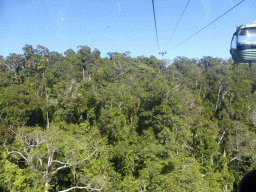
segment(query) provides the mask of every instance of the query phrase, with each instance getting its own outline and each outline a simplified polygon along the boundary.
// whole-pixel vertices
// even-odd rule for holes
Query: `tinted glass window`
[[[251,28],[253,29],[244,29],[240,32],[238,42],[243,42],[256,43],[256,28]]]
[[[237,36],[233,36],[231,47],[231,48],[236,49],[237,47]]]

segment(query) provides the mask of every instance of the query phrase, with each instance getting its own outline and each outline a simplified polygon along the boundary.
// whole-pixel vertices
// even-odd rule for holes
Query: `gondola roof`
[[[243,25],[242,25],[238,27],[237,28],[236,33],[235,31],[234,35],[238,33],[240,30],[248,28],[256,28],[256,23],[251,24]]]

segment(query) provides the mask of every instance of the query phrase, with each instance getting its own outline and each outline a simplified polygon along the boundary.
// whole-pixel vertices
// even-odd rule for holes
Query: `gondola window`
[[[241,42],[256,43],[256,28],[252,28],[254,29],[244,29],[240,31],[242,32],[240,32],[238,41]]]

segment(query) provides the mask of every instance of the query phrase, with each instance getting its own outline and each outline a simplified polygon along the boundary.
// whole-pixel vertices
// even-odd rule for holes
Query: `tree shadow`
[[[173,171],[174,169],[174,164],[172,162],[168,162],[168,164],[164,165],[164,167],[162,169],[161,174],[167,174]]]
[[[44,116],[41,108],[36,108],[38,109],[33,110],[26,124],[27,126],[31,126],[32,127],[37,125],[41,127],[45,127],[46,125],[46,119],[45,121]]]

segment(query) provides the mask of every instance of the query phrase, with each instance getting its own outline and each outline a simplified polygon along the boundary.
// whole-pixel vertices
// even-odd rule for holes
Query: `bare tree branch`
[[[85,161],[87,161],[85,160],[92,158],[90,157],[94,155],[94,152],[95,154],[98,150],[99,149],[94,149],[96,150],[92,153],[86,158],[75,164],[74,163],[75,166]]]
[[[13,151],[9,152],[5,144],[2,145],[4,146],[6,150],[8,155],[14,153],[16,153],[20,155],[21,156],[23,156],[21,157],[27,161],[25,162],[29,162],[27,158],[20,152],[16,151]]]
[[[65,164],[63,165],[65,166],[59,167],[52,172],[52,176],[53,175],[60,170],[66,168],[73,166],[77,166],[78,164],[82,163],[88,159],[90,159],[92,155],[93,156],[98,150],[99,149],[95,149],[94,152],[91,153],[88,157],[84,159],[79,162],[76,162],[78,163],[72,165],[71,163],[67,162],[63,162],[55,160],[51,161],[54,162],[56,162],[61,164]]]
[[[32,169],[36,171],[37,173],[41,174],[31,163],[22,153],[17,151],[13,151],[9,152],[5,144],[2,145],[4,146],[6,150],[8,155],[11,154],[16,153],[20,155],[23,159],[25,159],[26,162],[30,165]],[[32,160],[33,156],[32,158],[31,156],[31,162]]]
[[[219,138],[218,143],[219,144],[220,144],[224,136],[225,132],[225,129],[221,137]]]
[[[244,162],[249,162],[247,161],[241,160],[240,158],[236,157],[235,157],[229,161],[231,162],[235,160],[241,161]]]
[[[75,186],[65,190],[59,191],[57,192],[67,192],[74,189],[86,189],[92,191],[101,191],[103,188],[106,182],[104,182],[104,183],[100,189],[91,188],[85,187],[83,187]]]
[[[60,167],[59,167],[52,172],[52,176],[53,175],[59,171],[60,170],[66,168],[71,167],[71,163],[70,165],[65,164],[64,166]]]
[[[56,162],[62,164],[71,164],[67,162],[62,162],[57,160],[52,160],[52,162]]]

